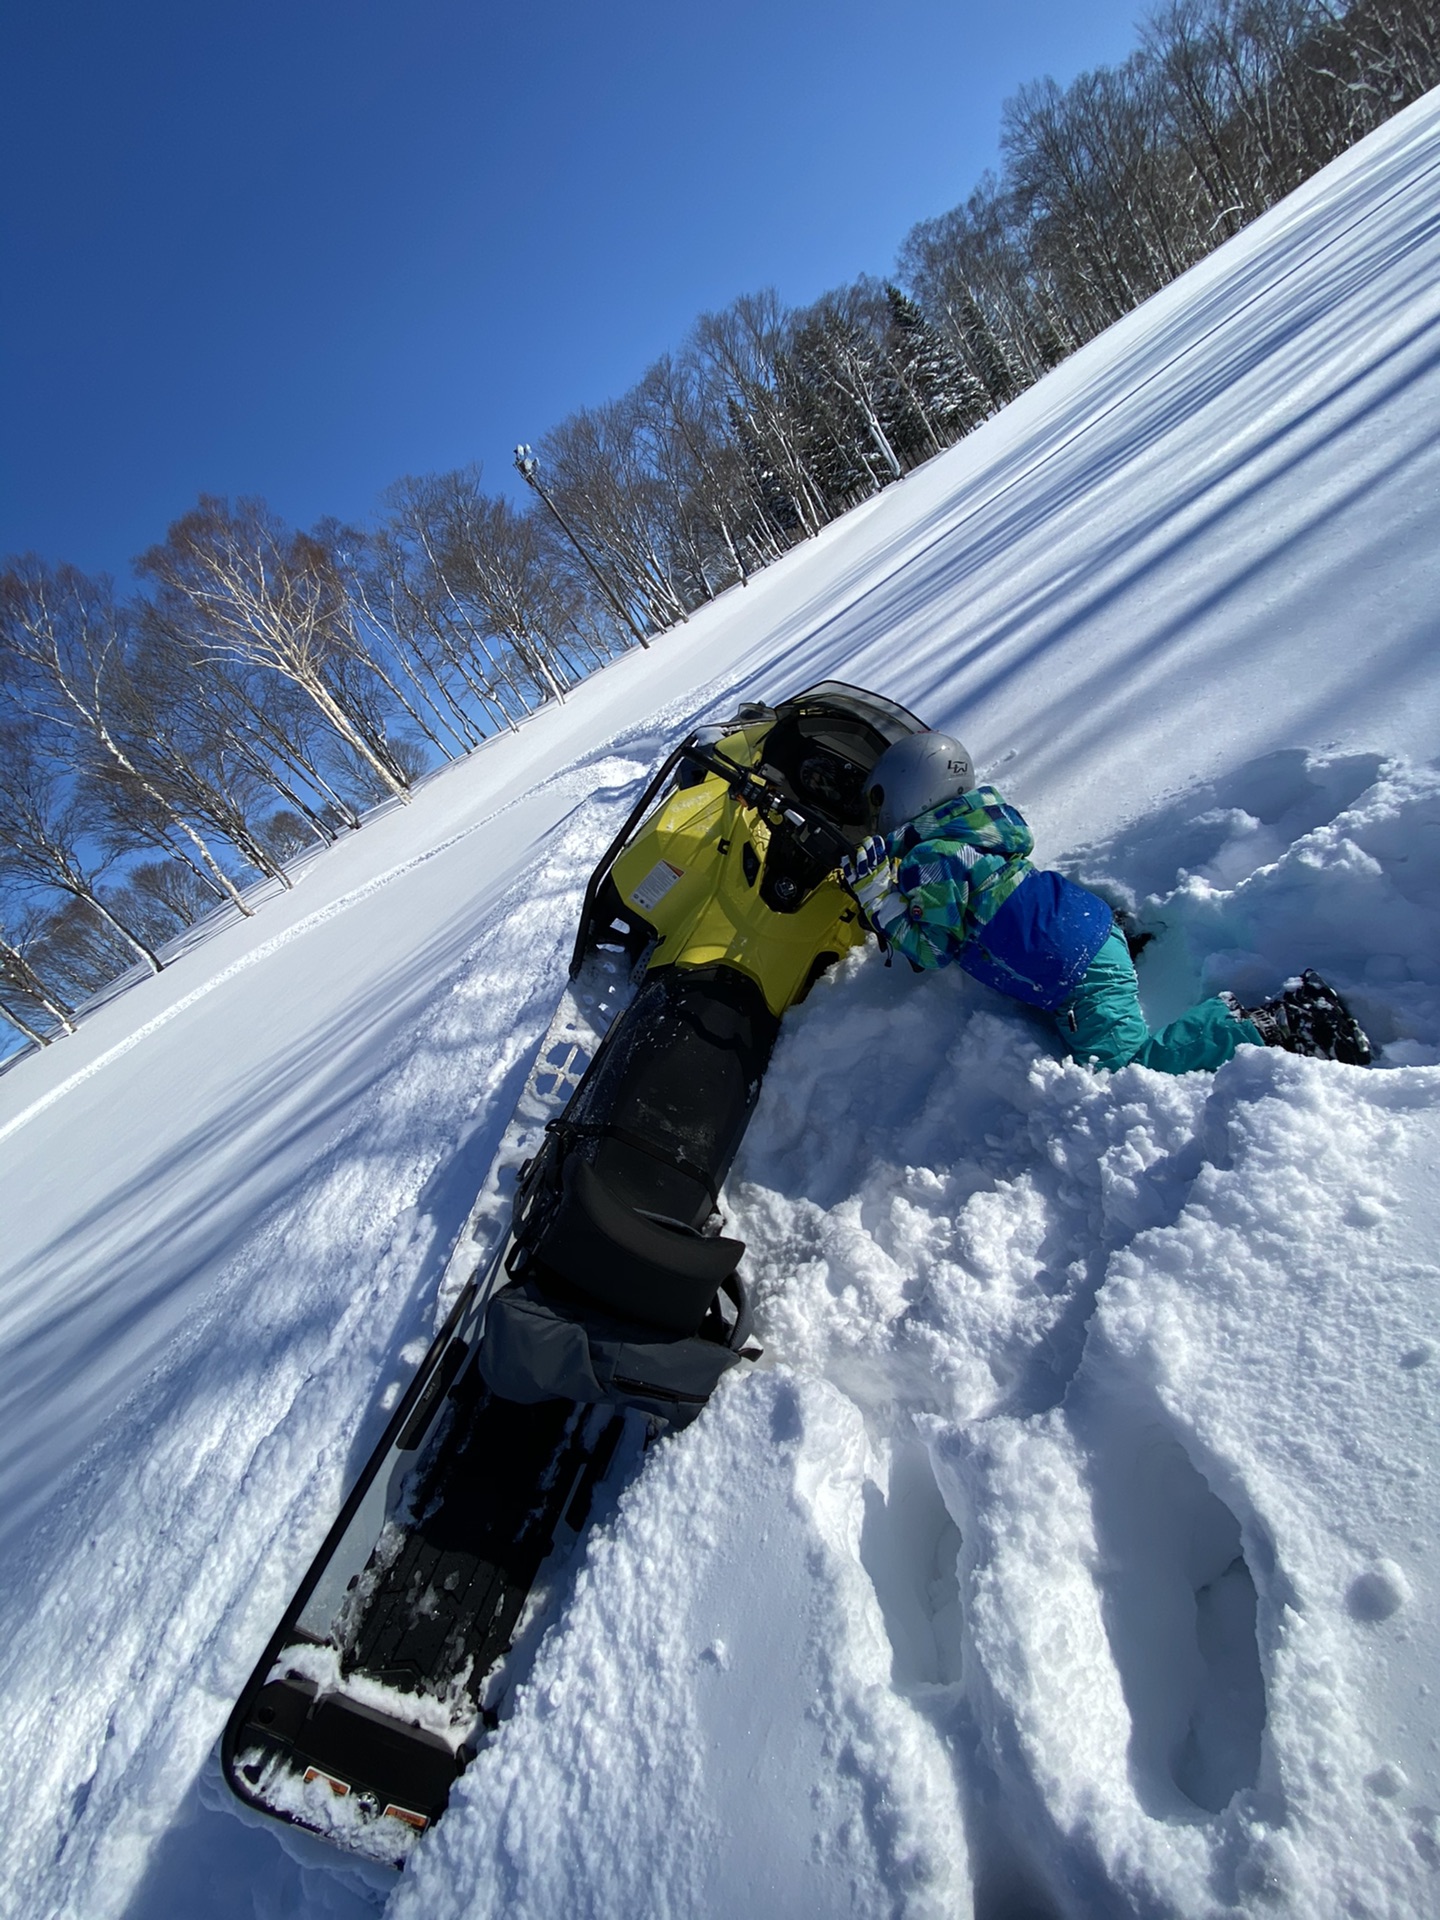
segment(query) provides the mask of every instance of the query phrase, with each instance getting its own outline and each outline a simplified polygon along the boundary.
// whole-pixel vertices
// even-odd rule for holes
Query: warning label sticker
[[[667,861],[661,861],[651,870],[634,890],[631,896],[632,904],[644,911],[653,909],[683,876],[683,870],[675,867]]]
[[[302,1776],[305,1785],[317,1780],[323,1781],[337,1797],[347,1797],[351,1791],[349,1783],[325,1773],[311,1764]]]

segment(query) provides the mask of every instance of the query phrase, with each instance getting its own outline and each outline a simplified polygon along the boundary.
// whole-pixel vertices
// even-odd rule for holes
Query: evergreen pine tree
[[[964,435],[990,411],[990,397],[985,386],[926,319],[918,305],[893,283],[885,287],[890,316],[891,354],[897,388],[897,427],[909,465]]]
[[[956,321],[966,360],[982,384],[994,408],[1003,406],[1028,383],[1016,373],[1000,339],[990,324],[977,300],[967,289],[960,293],[956,305]]]
[[[781,552],[806,534],[802,513],[776,460],[766,446],[764,435],[731,395],[725,402],[731,432],[740,451],[759,525],[751,537],[761,551],[772,546]]]
[[[869,496],[884,482],[875,469],[873,444],[861,416],[830,362],[838,343],[832,340],[825,316],[807,317],[795,330],[776,367],[777,382],[792,429],[792,437],[832,517]]]

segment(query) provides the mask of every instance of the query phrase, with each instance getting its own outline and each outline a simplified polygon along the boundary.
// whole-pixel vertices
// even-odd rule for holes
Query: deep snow
[[[1423,101],[953,450],[640,655],[632,655],[305,870],[299,884],[0,1078],[0,1671],[3,1910],[24,1916],[349,1915],[612,1914],[1428,1914],[1440,1887],[1437,1213],[1440,1181],[1440,99]],[[433,1328],[438,1280],[558,992],[584,878],[658,756],[690,719],[832,674],[880,688],[957,733],[1033,824],[1043,855],[1136,906],[1161,933],[1141,973],[1155,1015],[1217,984],[1260,996],[1308,962],[1344,986],[1384,1050],[1371,1073],[1249,1049],[1216,1076],[1094,1075],[1064,1061],[1042,1025],[953,972],[921,979],[856,955],[790,1019],[726,1196],[759,1286],[769,1357],[657,1450],[601,1524],[509,1720],[393,1891],[238,1818],[217,1781],[213,1750],[230,1705]]]

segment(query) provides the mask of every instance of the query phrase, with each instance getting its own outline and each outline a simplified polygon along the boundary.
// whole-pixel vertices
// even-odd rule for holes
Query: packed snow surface
[[[1440,100],[1413,108],[942,458],[308,866],[295,885],[0,1078],[1,1908],[18,1916],[358,1916],[697,1916],[1426,1915],[1440,1910],[1440,769]],[[1033,823],[1042,855],[1134,907],[1158,933],[1141,978],[1156,1018],[1223,984],[1254,1000],[1309,963],[1345,990],[1382,1049],[1370,1072],[1249,1048],[1215,1076],[1097,1075],[1065,1060],[1046,1025],[952,971],[921,978],[855,954],[789,1019],[726,1197],[758,1290],[768,1361],[729,1378],[695,1427],[654,1447],[600,1520],[505,1723],[397,1882],[241,1818],[219,1783],[214,1749],[229,1708],[433,1330],[438,1280],[560,987],[583,881],[658,757],[687,724],[834,675],[883,690],[954,732]]]

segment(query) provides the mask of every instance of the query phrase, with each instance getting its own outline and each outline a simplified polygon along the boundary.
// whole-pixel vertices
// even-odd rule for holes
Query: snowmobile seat
[[[704,1238],[683,1224],[635,1210],[614,1195],[594,1168],[577,1153],[570,1154],[563,1169],[563,1195],[536,1251],[540,1263],[560,1278],[615,1314],[679,1335],[694,1335],[721,1285],[733,1275],[745,1248],[742,1242],[721,1237]]]
[[[563,1132],[570,1140],[587,1143],[585,1155],[611,1194],[637,1212],[662,1216],[698,1230],[706,1223],[753,1108],[779,1023],[766,1006],[759,988],[737,971],[721,966],[703,969],[666,968],[651,974],[597,1057],[565,1119]]]

